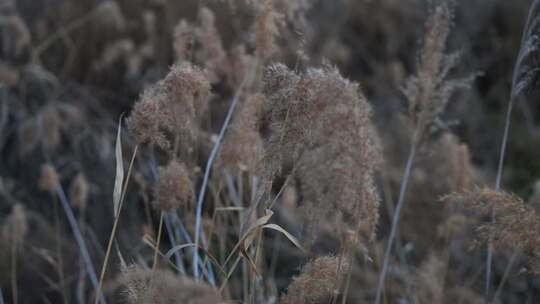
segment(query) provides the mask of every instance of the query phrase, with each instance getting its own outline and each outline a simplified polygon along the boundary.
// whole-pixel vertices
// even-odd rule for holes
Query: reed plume
[[[6,220],[2,229],[2,239],[9,245],[11,256],[11,283],[13,303],[18,303],[17,271],[18,265],[18,256],[29,229],[27,217],[24,207],[20,204],[15,204],[12,209],[11,213]]]
[[[533,207],[528,205],[520,198],[512,194],[501,191],[497,191],[487,188],[476,188],[476,189],[460,193],[454,193],[441,198],[445,202],[458,205],[468,209],[480,216],[488,216],[493,209],[495,216],[495,220],[486,222],[479,225],[477,229],[479,237],[483,240],[492,240],[494,245],[505,248],[517,248],[530,257],[532,267],[535,272],[540,272],[540,241],[537,236],[540,234],[540,218],[536,213]]]
[[[301,209],[308,226],[308,233],[311,240],[320,228],[321,218],[327,219],[330,223],[340,223],[337,228],[345,230],[356,230],[358,221],[369,223],[368,236],[373,239],[378,218],[378,210],[379,198],[373,182],[373,174],[380,160],[378,154],[377,135],[371,121],[371,109],[364,96],[360,94],[358,85],[343,78],[335,68],[309,69],[304,73],[297,73],[280,64],[275,64],[267,68],[264,75],[264,92],[267,98],[260,121],[265,144],[265,175],[268,180],[281,173],[283,167],[292,166],[302,198]]]
[[[70,201],[73,205],[81,210],[85,210],[87,206],[90,190],[90,186],[88,181],[84,174],[78,173],[73,179],[70,184],[68,192]]]
[[[349,271],[350,265],[346,263],[344,258],[333,256],[323,256],[315,259],[307,263],[301,270],[299,275],[293,278],[293,281],[287,289],[287,293],[282,296],[279,303],[282,304],[318,304],[329,303],[330,299],[339,292],[340,282],[345,278],[345,274]]]
[[[239,111],[234,118],[224,139],[220,153],[216,162],[216,168],[226,168],[236,170],[252,172],[256,172],[260,165],[263,148],[263,143],[257,128],[257,120],[265,101],[263,94],[246,94],[243,98]]]
[[[165,167],[160,168],[158,177],[155,188],[155,193],[156,197],[155,206],[166,212],[170,212],[187,204],[191,195],[192,186],[186,166],[182,163],[172,159]]]
[[[59,176],[56,170],[52,164],[46,163],[41,166],[41,172],[38,184],[40,190],[49,192],[54,195],[56,189],[60,184]]]
[[[425,32],[419,55],[416,74],[409,77],[403,90],[408,103],[408,120],[412,133],[411,143],[397,204],[393,214],[391,228],[377,289],[375,304],[381,303],[382,296],[391,253],[396,235],[403,206],[414,161],[420,144],[429,136],[431,131],[446,127],[441,117],[454,91],[459,88],[468,88],[474,79],[475,75],[464,78],[454,79],[448,77],[449,73],[459,61],[458,53],[446,55],[446,45],[453,21],[455,1],[442,1],[433,6],[425,26]]]
[[[210,286],[200,282],[196,282],[188,277],[179,277],[167,270],[156,270],[153,275],[151,270],[144,269],[136,265],[132,265],[123,269],[123,275],[122,280],[125,287],[124,294],[129,304],[146,304],[150,303],[157,304],[172,304],[176,303],[195,304],[216,304],[225,303],[221,298],[216,290]]]
[[[511,99],[517,98],[530,92],[538,84],[540,73],[538,72],[540,67],[539,63],[537,59],[540,51],[540,46],[539,42],[540,36],[540,0],[534,0],[529,10],[529,15],[524,30],[520,50],[515,65],[512,82]]]
[[[173,66],[166,77],[153,86],[145,90],[139,100],[135,105],[128,120],[128,129],[140,144],[150,144],[170,153],[178,150],[183,159],[187,159],[193,152],[199,128],[198,122],[203,113],[207,110],[210,93],[210,84],[204,71],[189,63],[185,62]]]

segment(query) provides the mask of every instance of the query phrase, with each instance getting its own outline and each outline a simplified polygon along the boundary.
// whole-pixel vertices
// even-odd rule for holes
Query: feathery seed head
[[[184,19],[183,19],[174,27],[174,38],[173,45],[176,62],[182,62],[188,60],[188,54],[191,45],[194,38],[193,34],[194,32],[193,26]]]
[[[126,287],[124,292],[129,304],[146,304],[150,303],[157,304],[172,304],[176,303],[195,304],[217,304],[224,303],[215,289],[210,286],[200,282],[196,282],[186,276],[178,277],[171,272],[166,270],[156,270],[154,273],[150,270],[144,269],[135,265],[132,265],[123,270],[123,282]]]
[[[70,201],[73,205],[82,210],[86,209],[87,204],[89,195],[89,184],[84,174],[78,173],[74,178],[71,183],[69,187],[69,195]]]
[[[416,74],[410,77],[407,81],[403,91],[408,101],[408,114],[411,125],[415,131],[415,141],[422,140],[431,127],[445,126],[439,118],[444,111],[452,94],[457,88],[469,88],[476,75],[458,79],[449,79],[448,74],[455,67],[459,60],[459,54],[445,54],[446,45],[453,19],[454,1],[442,1],[434,7],[426,24],[426,31],[419,55]]]
[[[116,1],[111,0],[107,0],[100,3],[94,12],[94,16],[96,17],[96,21],[105,28],[110,30],[121,31],[126,28],[126,20],[124,16],[120,7]]]
[[[11,214],[7,218],[4,224],[2,231],[3,240],[12,246],[18,248],[22,245],[27,234],[29,229],[28,224],[26,213],[24,207],[18,203],[13,206]]]
[[[294,166],[300,194],[303,199],[299,204],[312,239],[322,218],[342,223],[346,226],[338,229],[354,230],[359,220],[370,222],[370,239],[374,236],[375,229],[378,219],[378,208],[379,200],[372,176],[379,162],[379,150],[376,132],[371,122],[371,109],[364,96],[359,93],[358,85],[343,78],[336,69],[329,67],[321,69],[310,69],[300,75],[279,64],[273,64],[263,73],[264,91],[267,101],[261,115],[261,124],[265,151],[263,176],[269,181],[286,166]]]
[[[223,168],[237,169],[244,171],[255,172],[259,165],[263,151],[263,147],[262,140],[256,126],[260,110],[264,102],[264,96],[260,94],[250,95],[249,93],[244,99],[242,103],[242,107],[237,115],[232,122],[223,142],[219,157],[217,160],[216,167]]]
[[[183,62],[172,66],[169,73],[162,84],[171,96],[171,102],[181,103],[188,108],[182,110],[187,111],[193,115],[200,116],[208,109],[208,100],[211,94],[211,86],[206,73],[198,67],[188,62]]]
[[[496,217],[495,220],[480,224],[477,229],[480,237],[486,240],[491,236],[495,245],[507,248],[519,248],[531,257],[532,264],[537,265],[540,260],[540,240],[538,236],[540,233],[540,216],[537,215],[533,207],[526,204],[517,196],[501,191],[496,191],[486,188],[479,188],[461,193],[453,193],[442,198],[443,201],[460,205],[482,216],[488,216],[493,208]],[[540,272],[540,268],[534,270]]]
[[[280,304],[321,304],[325,303],[334,295],[339,291],[340,284],[348,272],[350,267],[343,257],[331,256],[323,256],[307,263],[301,270],[299,275],[293,278],[293,281],[289,287],[286,294],[281,297]]]
[[[43,136],[44,144],[49,148],[54,149],[60,144],[61,138],[61,134],[60,132],[62,124],[57,108],[54,104],[48,104],[42,109],[41,114],[41,120],[43,131]]]
[[[260,5],[259,11],[255,23],[255,30],[254,28],[256,43],[256,53],[257,57],[263,60],[273,54],[276,48],[274,40],[278,33],[277,23],[280,17],[274,9],[273,0],[265,0]]]
[[[59,176],[56,170],[53,166],[53,165],[49,163],[46,163],[41,166],[41,174],[40,176],[38,185],[40,190],[49,192],[54,193],[56,189],[60,184],[59,180]]]
[[[156,198],[155,205],[160,209],[168,212],[186,205],[188,203],[191,191],[191,182],[185,165],[174,160],[172,160],[167,166],[161,167],[155,188],[155,192]]]

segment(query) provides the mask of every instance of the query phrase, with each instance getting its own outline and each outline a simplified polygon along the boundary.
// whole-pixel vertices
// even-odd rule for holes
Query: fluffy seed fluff
[[[128,120],[128,127],[131,133],[139,143],[154,145],[167,152],[180,151],[181,156],[192,154],[199,127],[199,119],[206,110],[208,99],[210,95],[210,85],[205,72],[190,63],[184,62],[173,66],[166,78],[144,91],[140,99],[135,105]]]
[[[280,300],[280,304],[318,304],[329,303],[329,301],[338,291],[340,284],[349,270],[350,265],[345,262],[345,258],[341,258],[334,256],[323,256],[307,263],[302,269],[299,275],[293,278],[293,281],[287,290],[287,293],[282,296]]]
[[[117,31],[121,31],[125,28],[127,23],[126,19],[123,14],[121,8],[116,1],[111,0],[107,0],[100,3],[95,9],[94,13],[96,24],[102,26],[103,29]]]
[[[89,195],[89,184],[84,174],[78,173],[73,179],[69,187],[69,195],[70,201],[73,205],[82,210],[86,209],[87,204]]]
[[[414,291],[415,303],[426,303],[424,304],[433,303],[431,304],[440,303],[444,303],[444,284],[445,264],[437,255],[431,254],[422,264],[417,271],[412,280],[415,292]]]
[[[215,24],[215,14],[209,8],[203,7],[200,11],[201,26],[197,28],[196,35],[197,33],[198,40],[201,44],[201,49],[198,53],[200,62],[204,62],[205,67],[209,73],[209,77],[212,82],[216,82],[219,78],[218,77],[226,72],[224,69],[226,65],[225,61],[226,59],[226,53],[223,47],[221,38]]]
[[[256,45],[256,53],[257,57],[263,60],[273,54],[276,49],[274,40],[278,33],[277,22],[280,16],[275,12],[273,0],[266,0],[259,4],[259,9],[258,16],[256,17],[254,33],[255,33]]]
[[[329,67],[321,69],[310,69],[301,74],[296,73],[281,64],[273,64],[264,73],[264,90],[267,100],[261,116],[260,126],[264,141],[265,154],[263,176],[270,180],[284,168],[292,166],[302,199],[300,203],[302,212],[307,223],[308,234],[312,240],[323,219],[327,219],[331,223],[342,223],[336,227],[345,230],[355,230],[359,220],[369,223],[368,236],[373,238],[378,220],[379,196],[373,181],[373,174],[379,162],[379,151],[377,135],[371,121],[371,109],[364,96],[360,94],[358,85],[343,78],[336,69]]]
[[[60,143],[61,139],[61,135],[60,131],[62,126],[60,116],[56,107],[54,104],[48,104],[42,109],[41,114],[41,122],[43,130],[43,142],[47,148],[53,149],[57,147]]]
[[[161,167],[155,187],[155,194],[156,198],[155,202],[155,206],[164,211],[168,212],[186,205],[188,203],[191,191],[191,184],[188,172],[185,165],[174,160],[172,160],[167,166]]]
[[[408,116],[411,126],[416,133],[416,140],[421,140],[432,127],[444,127],[439,117],[444,111],[453,92],[459,88],[468,88],[476,75],[465,78],[455,79],[448,79],[449,73],[459,61],[459,53],[445,54],[446,45],[452,24],[454,15],[453,9],[455,1],[442,1],[434,7],[426,24],[426,31],[417,64],[417,72],[407,80],[405,87],[403,91],[408,101]]]
[[[264,103],[264,96],[260,94],[247,94],[242,102],[242,106],[237,115],[231,124],[223,142],[219,157],[216,163],[216,168],[225,168],[244,171],[255,172],[259,166],[263,150],[262,141],[257,129],[257,119],[261,108]]]
[[[51,192],[51,193],[55,192],[56,188],[60,185],[59,176],[56,170],[53,166],[53,165],[49,163],[46,163],[41,166],[41,172],[38,184],[40,190],[45,191]]]
[[[496,215],[495,221],[490,221],[480,224],[477,229],[481,239],[487,240],[491,236],[494,244],[504,248],[517,248],[521,250],[530,257],[534,271],[540,272],[540,240],[538,236],[540,233],[540,216],[537,215],[533,207],[524,203],[522,199],[514,195],[500,191],[495,191],[488,188],[479,188],[461,193],[453,193],[442,198],[442,201],[460,205],[482,216],[488,216],[493,208]]]
[[[176,303],[193,304],[215,304],[224,303],[215,289],[210,286],[203,283],[197,282],[185,276],[179,277],[169,271],[163,270],[156,270],[153,274],[151,270],[147,270],[137,266],[133,265],[123,270],[123,283],[125,287],[124,293],[129,304],[172,304]]]
[[[26,213],[24,207],[20,204],[15,204],[12,209],[11,214],[7,218],[4,223],[2,230],[2,238],[6,243],[18,248],[22,245],[27,234],[29,229],[28,224]]]

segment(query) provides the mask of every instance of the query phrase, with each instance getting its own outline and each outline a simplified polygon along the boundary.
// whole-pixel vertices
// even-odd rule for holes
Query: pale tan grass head
[[[46,163],[41,166],[41,172],[40,177],[38,182],[38,186],[40,190],[49,192],[54,193],[56,189],[60,184],[60,178],[56,170],[53,165],[49,163]]]
[[[2,229],[2,238],[6,244],[10,244],[10,246],[14,246],[16,248],[20,248],[24,242],[25,238],[28,233],[29,229],[28,218],[24,206],[18,203],[12,207],[11,212],[5,220]]]
[[[207,284],[195,281],[185,276],[178,276],[170,271],[166,270],[157,269],[154,273],[150,270],[144,269],[136,265],[132,265],[123,270],[123,283],[125,286],[124,294],[129,304],[173,304],[177,303],[190,304],[216,304],[225,303],[221,298],[216,290]]]
[[[512,248],[520,249],[524,253],[531,258],[531,264],[535,271],[540,271],[537,267],[540,263],[540,240],[537,238],[540,233],[540,216],[537,215],[533,207],[525,203],[522,199],[515,195],[501,191],[497,191],[487,188],[478,188],[460,193],[454,193],[441,198],[445,202],[455,204],[470,210],[480,216],[488,216],[494,209],[495,220],[481,223],[477,229],[479,237],[483,240],[491,239],[495,245],[505,249]]]
[[[293,278],[293,281],[287,289],[287,293],[282,296],[279,303],[282,304],[322,304],[326,303],[334,296],[339,294],[340,283],[344,279],[350,268],[349,264],[345,261],[345,258],[340,258],[336,256],[323,256],[315,259],[307,263],[301,270],[299,275]]]
[[[284,168],[291,167],[297,179],[301,201],[299,205],[305,221],[309,239],[313,239],[323,218],[330,223],[341,223],[334,228],[344,231],[351,230],[355,231],[359,221],[370,222],[370,240],[374,237],[378,216],[379,196],[372,177],[380,161],[380,150],[375,129],[371,121],[371,108],[364,96],[360,93],[358,85],[342,77],[336,69],[328,66],[321,69],[310,69],[303,73],[295,73],[283,65],[273,64],[265,71],[263,80],[265,85],[263,91],[267,98],[260,122],[265,145],[265,163],[263,176],[270,180],[281,173]]]
[[[70,201],[73,205],[81,210],[86,209],[89,197],[90,191],[90,185],[86,177],[83,173],[80,172],[75,175],[70,184],[68,192]]]
[[[191,196],[191,183],[187,169],[185,165],[175,160],[171,160],[165,167],[160,167],[158,178],[155,187],[155,206],[164,211],[169,212],[187,205]]]

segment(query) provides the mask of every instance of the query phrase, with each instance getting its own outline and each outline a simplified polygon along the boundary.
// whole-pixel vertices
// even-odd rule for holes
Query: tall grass
[[[0,176],[0,210],[6,200],[12,213],[2,223],[1,248],[9,248],[9,253],[0,250],[0,269],[10,268],[0,280],[10,303],[34,301],[28,290],[29,274],[44,282],[38,296],[49,301],[61,296],[64,302],[118,303],[326,303],[403,302],[412,303],[476,303],[482,298],[475,277],[463,284],[470,273],[483,273],[478,257],[462,249],[473,239],[487,241],[484,302],[491,302],[493,252],[501,248],[516,247],[493,299],[503,298],[514,261],[525,254],[532,271],[537,271],[539,220],[533,205],[501,189],[513,105],[534,90],[536,75],[538,0],[532,4],[515,70],[493,189],[473,186],[488,183],[471,160],[470,148],[451,132],[455,126],[444,118],[456,91],[470,87],[477,75],[455,78],[462,53],[448,53],[447,46],[453,29],[467,17],[454,1],[397,3],[393,0],[315,3],[307,0],[131,2],[109,0],[83,9],[74,4],[65,11],[81,10],[59,30],[46,23],[27,26],[14,3],[0,4],[1,55],[0,80],[9,88],[0,108],[0,154],[23,168],[44,164],[37,187],[46,193],[63,208],[69,231],[58,216],[53,230],[49,226],[46,208],[25,203],[31,198],[20,193],[27,186]],[[110,119],[97,120],[128,109],[125,132]],[[384,51],[373,53],[367,37],[384,40]],[[420,40],[416,55],[400,52],[401,44],[411,45]],[[390,226],[384,228],[379,220],[381,210],[389,210]],[[80,47],[78,36],[88,36],[95,47]],[[54,231],[55,250],[49,249],[49,230]],[[21,100],[19,106],[6,106],[12,95]],[[423,31],[405,29],[408,22],[417,23]],[[381,13],[382,22],[370,17],[371,9]],[[34,182],[35,174],[22,172],[18,174]],[[75,107],[62,99],[82,99]],[[86,70],[76,67],[79,61],[92,66]],[[101,262],[99,279],[92,263]],[[75,74],[84,85],[70,83]],[[14,156],[6,147],[15,141]],[[78,269],[79,279],[70,275],[72,269]],[[111,231],[101,228],[111,219]],[[436,205],[440,195],[447,206]],[[402,117],[395,103],[404,105]],[[124,160],[124,148],[133,153]],[[99,91],[109,85],[115,92]],[[37,90],[48,96],[40,101]],[[346,16],[364,16],[367,21]]]

